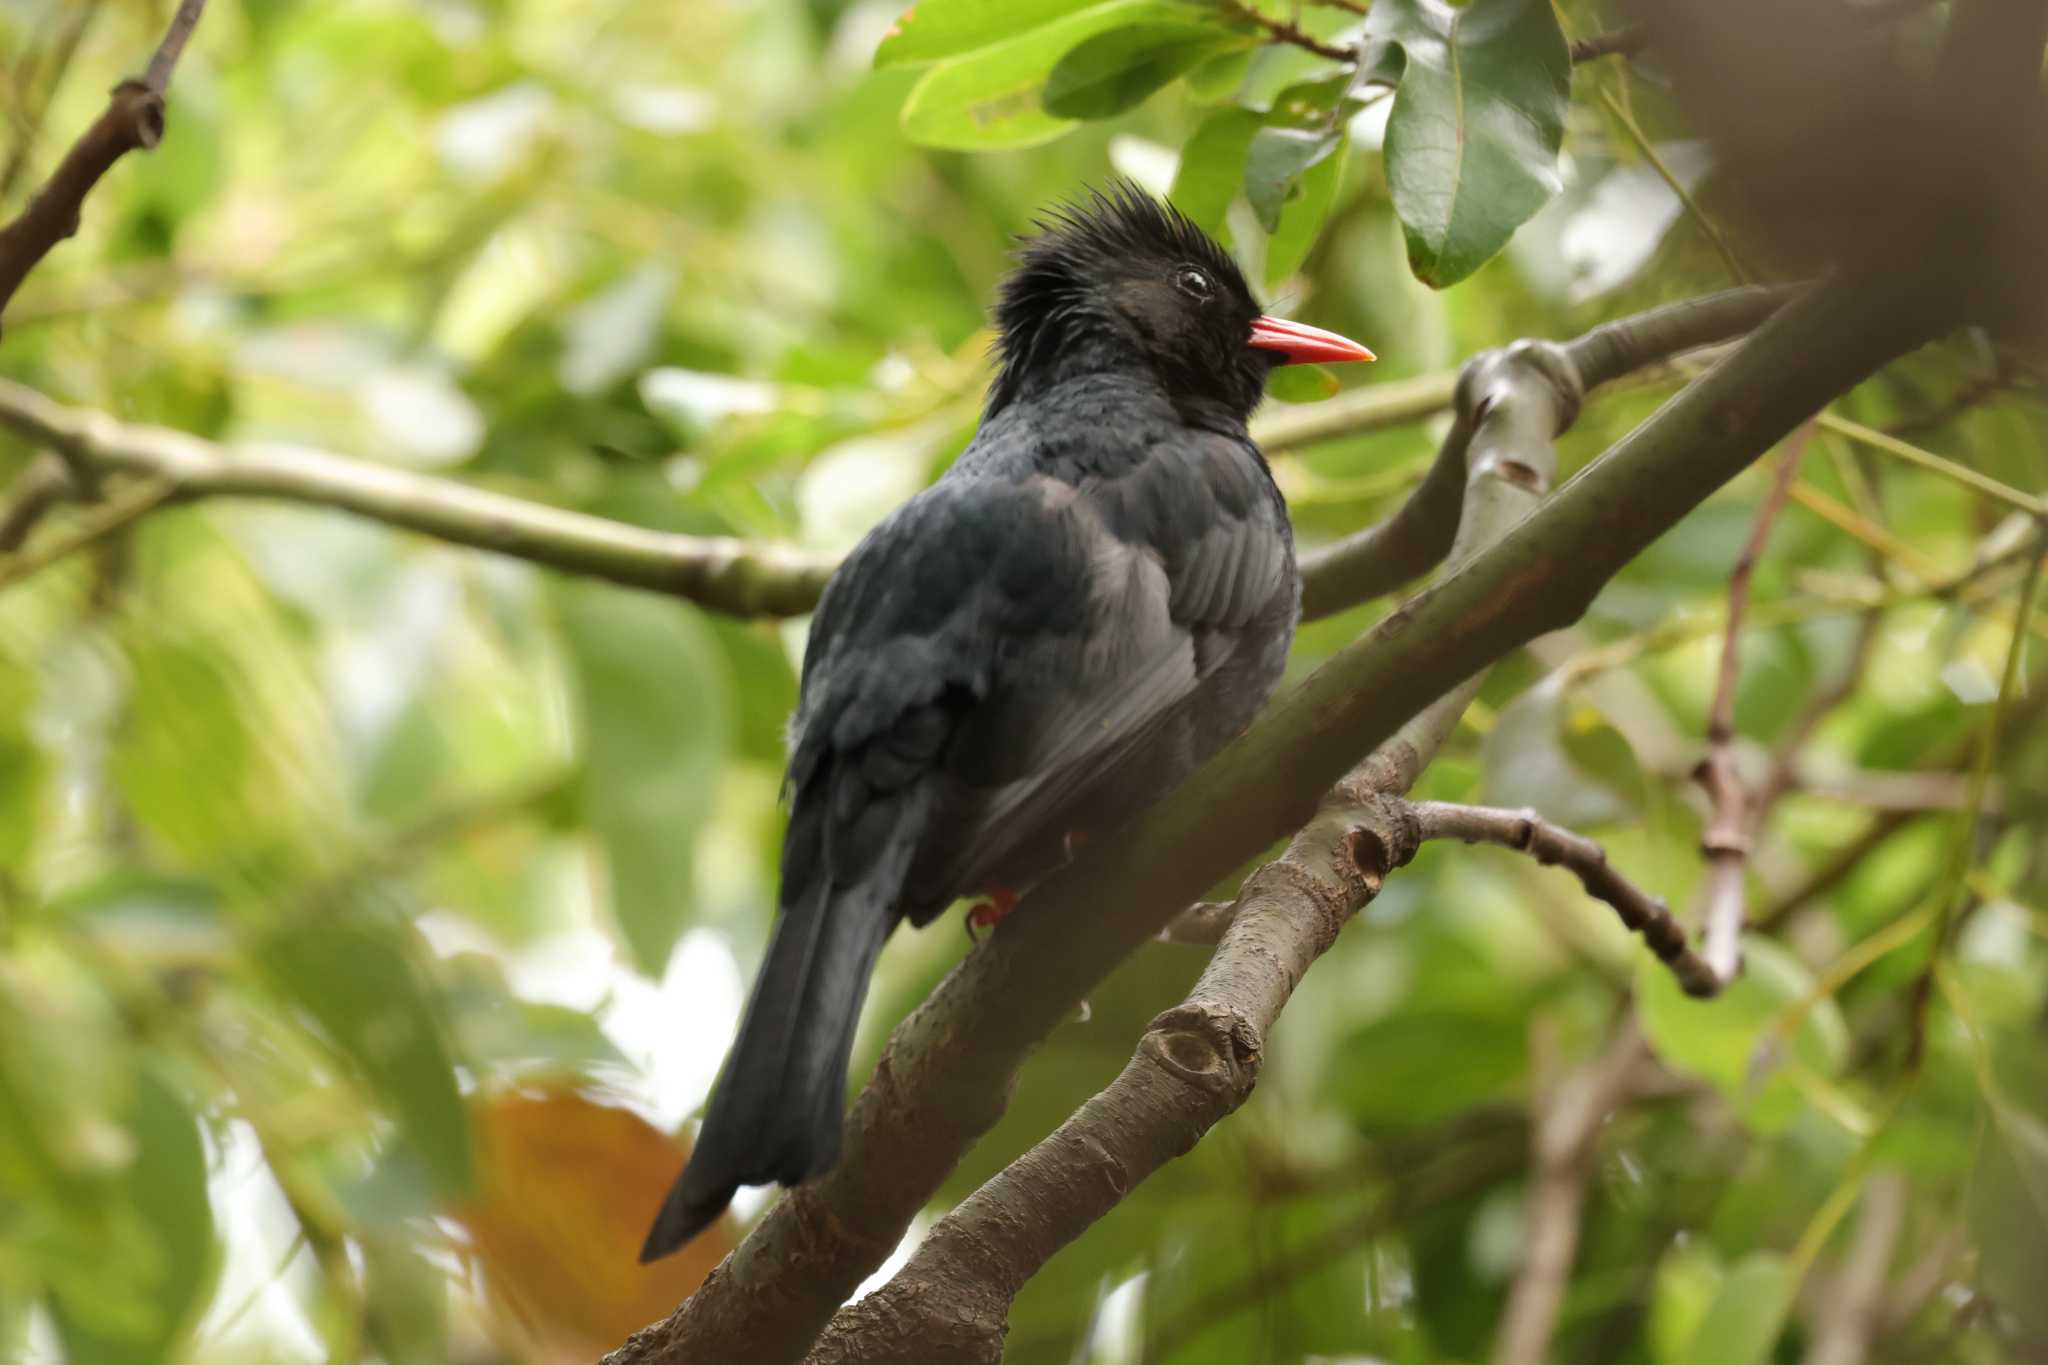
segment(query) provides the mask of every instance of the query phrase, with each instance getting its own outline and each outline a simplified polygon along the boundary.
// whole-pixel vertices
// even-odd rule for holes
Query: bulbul
[[[1263,315],[1230,255],[1180,212],[1127,185],[1054,211],[1025,243],[995,307],[1000,362],[976,437],[947,473],[873,529],[832,576],[812,620],[790,740],[779,920],[689,1161],[645,1239],[643,1262],[671,1253],[716,1219],[741,1184],[799,1183],[828,1169],[838,1157],[851,1042],[876,956],[900,919],[922,927],[963,894],[990,893],[998,911],[1066,859],[1073,835],[1108,832],[1172,787],[1250,721],[1280,679],[1299,613],[1300,585],[1286,506],[1246,424],[1276,364],[1373,359],[1363,346],[1325,331]]]

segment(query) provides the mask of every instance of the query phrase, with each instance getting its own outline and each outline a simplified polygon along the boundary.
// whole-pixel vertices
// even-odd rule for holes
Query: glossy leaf
[[[1142,24],[1117,28],[1088,39],[1064,55],[1046,78],[1042,99],[1045,112],[1062,118],[1081,119],[1107,118],[1131,108],[1165,84],[1239,42],[1211,26]]]
[[[1388,183],[1406,236],[1410,265],[1417,277],[1438,289],[1457,283],[1500,250],[1516,228],[1562,188],[1557,165],[1570,91],[1571,62],[1550,0],[1477,0],[1460,8],[1435,0],[1376,0],[1365,31],[1379,49],[1398,48],[1405,59],[1387,128],[1385,149]]]

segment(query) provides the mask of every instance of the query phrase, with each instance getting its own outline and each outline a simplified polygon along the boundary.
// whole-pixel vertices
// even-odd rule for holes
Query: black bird
[[[674,1251],[715,1220],[740,1184],[803,1182],[837,1160],[852,1038],[875,958],[900,918],[922,927],[962,894],[990,891],[995,915],[1065,858],[1070,834],[1109,830],[1163,794],[1249,722],[1279,680],[1298,616],[1300,587],[1286,506],[1246,425],[1275,364],[1373,358],[1354,341],[1262,315],[1232,258],[1189,219],[1130,186],[1054,211],[1025,245],[995,309],[1001,360],[977,436],[947,473],[872,530],[831,578],[811,624],[786,779],[792,809],[781,862],[780,918],[691,1157],[644,1243],[643,1262]]]

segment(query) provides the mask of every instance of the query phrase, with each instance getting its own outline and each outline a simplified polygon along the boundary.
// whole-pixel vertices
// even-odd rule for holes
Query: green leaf
[[[1192,98],[1202,103],[1217,103],[1230,99],[1241,86],[1257,52],[1256,48],[1228,49],[1206,60],[1188,73],[1187,88]]]
[[[1027,145],[1047,141],[1067,131],[1074,121],[1047,111],[1042,100],[1049,77],[1064,56],[1095,35],[1130,26],[1204,27],[1209,11],[1163,0],[1112,0],[1059,18],[1040,27],[939,63],[926,73],[906,98],[901,115],[904,133],[914,141],[930,146],[973,150]],[[1208,22],[1210,32],[1226,31]]]
[[[1084,41],[1062,57],[1046,79],[1042,100],[1045,111],[1057,117],[1076,119],[1105,119],[1131,108],[1170,81],[1226,49],[1245,45],[1245,40],[1220,34],[1213,25],[1145,24],[1117,28]]]
[[[1812,973],[1785,948],[1771,940],[1753,937],[1744,940],[1744,973],[1715,1000],[1697,1000],[1683,994],[1669,970],[1645,951],[1636,972],[1638,1012],[1651,1045],[1661,1060],[1675,1070],[1705,1080],[1720,1090],[1751,1128],[1768,1134],[1784,1130],[1804,1104],[1795,1069],[1802,1068],[1826,1078],[1838,1072],[1848,1051],[1848,1031],[1837,1002],[1831,998],[1819,1001],[1808,1012],[1789,1042],[1789,1057],[1775,1057],[1766,1044],[1786,1007],[1802,999],[1813,984]]]
[[[1283,204],[1279,222],[1268,242],[1264,273],[1265,282],[1269,289],[1288,277],[1304,262],[1320,236],[1340,190],[1345,161],[1346,138],[1341,132],[1333,148],[1299,178],[1292,196]]]
[[[1371,1129],[1422,1126],[1515,1090],[1521,1082],[1527,1061],[1526,1018],[1510,1009],[1491,1012],[1425,1007],[1401,1009],[1353,1033],[1333,1052],[1328,1084],[1355,1121]],[[1503,1003],[1512,1004],[1512,997],[1502,994]]]
[[[569,655],[575,666],[583,764],[581,794],[585,817],[604,846],[613,909],[638,968],[658,978],[687,919],[693,892],[696,836],[710,812],[732,735],[730,683],[724,652],[696,609],[670,600],[595,583],[564,584],[558,597]]]
[[[1406,58],[1386,133],[1385,158],[1392,199],[1406,236],[1411,267],[1419,279],[1439,289],[1458,282],[1499,251],[1515,230],[1562,188],[1556,165],[1569,101],[1571,63],[1550,0],[1479,0],[1458,9],[1439,0],[1376,0],[1366,26],[1367,39],[1383,46],[1367,59],[1373,65],[1383,60],[1384,47],[1398,47]]]
[[[1316,402],[1330,397],[1338,390],[1339,382],[1335,373],[1323,365],[1302,364],[1277,367],[1270,372],[1267,384],[1267,394],[1280,401],[1298,403]]]
[[[873,60],[876,67],[924,63],[965,53],[1034,29],[1088,5],[1091,0],[922,0],[903,11],[877,49]]]
[[[1679,1357],[1680,1365],[1753,1365],[1767,1359],[1785,1324],[1798,1280],[1782,1256],[1754,1252],[1729,1270],[1684,1354]]]
[[[2017,1036],[2003,1039],[1997,1053],[1997,1074],[1985,1096],[1991,1120],[1984,1128],[1969,1189],[1965,1215],[1980,1255],[1982,1283],[1996,1302],[2016,1314],[2035,1334],[2048,1334],[2048,1302],[2039,1291],[2048,1281],[2048,1090],[2048,1064],[2036,1046]]]
[[[1279,231],[1282,209],[1290,195],[1300,192],[1298,183],[1310,169],[1326,161],[1342,142],[1342,129],[1317,130],[1286,127],[1269,127],[1261,129],[1250,141],[1245,168],[1245,193],[1260,223],[1269,234]]]
[[[1223,231],[1225,215],[1242,182],[1248,147],[1264,122],[1255,111],[1232,106],[1208,115],[1184,146],[1168,198],[1192,220],[1214,235]]]
[[[36,838],[47,764],[44,754],[28,732],[26,717],[35,697],[34,675],[10,659],[0,656],[0,867],[19,869],[25,867]]]
[[[336,1049],[352,1061],[370,1087],[398,1117],[400,1127],[444,1193],[465,1193],[473,1177],[469,1124],[440,1022],[411,963],[393,938],[362,925],[328,920],[301,924],[281,930],[260,950],[261,961],[278,988],[310,1015]]]
[[[149,1068],[140,1072],[136,1111],[130,1128],[136,1154],[114,1194],[121,1205],[139,1215],[138,1242],[101,1262],[99,1292],[119,1298],[121,1312],[83,1314],[62,1300],[55,1301],[55,1318],[70,1360],[106,1365],[149,1365],[179,1356],[176,1347],[196,1321],[217,1268],[205,1155],[194,1116],[178,1093]]]

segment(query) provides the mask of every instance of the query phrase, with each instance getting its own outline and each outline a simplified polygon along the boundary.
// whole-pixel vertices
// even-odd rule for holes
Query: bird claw
[[[965,926],[970,941],[978,944],[980,940],[977,929],[991,928],[1016,909],[1019,899],[1018,894],[1006,887],[992,885],[984,890],[989,899],[972,906],[966,915]]]

